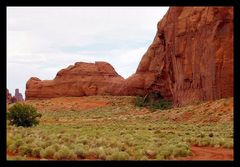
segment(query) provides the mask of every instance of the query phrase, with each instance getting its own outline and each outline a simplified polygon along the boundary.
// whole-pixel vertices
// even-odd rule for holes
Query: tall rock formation
[[[160,93],[164,98],[173,100],[175,105],[182,105],[196,101],[210,100],[233,96],[233,11],[232,7],[170,7],[167,13],[162,20],[158,23],[156,35],[152,43],[143,57],[135,73],[127,79],[122,89],[125,93],[130,95],[145,94],[152,91]]]
[[[56,76],[53,80],[45,80],[41,81],[39,78],[33,77],[29,79],[26,85],[26,100],[31,99],[51,98],[55,97],[70,96],[78,96],[101,95],[118,95],[114,92],[119,92],[118,89],[123,82],[124,78],[117,74],[113,67],[108,63],[104,62],[86,63],[82,62],[78,62],[74,64],[76,65],[72,65],[65,69],[59,71]]]
[[[11,96],[13,95],[9,92],[8,88],[6,92],[6,96],[7,104],[9,104],[19,102],[24,101],[24,100],[21,93],[20,94],[19,89],[15,89],[15,96]]]
[[[19,101],[24,101],[22,94],[19,92],[19,89],[15,89],[15,96],[18,102]]]
[[[109,64],[104,62],[88,63],[76,63],[75,65],[59,71],[54,80],[44,81],[34,77],[27,82],[26,89],[26,99],[45,98],[64,96],[105,95],[103,94],[116,95],[144,95],[150,92],[157,92],[165,98],[173,101],[175,106],[188,104],[196,101],[213,100],[233,96],[233,7],[170,7],[168,11],[161,21],[157,24],[157,33],[152,43],[144,55],[136,71],[132,76],[125,80],[115,72],[114,68]]]

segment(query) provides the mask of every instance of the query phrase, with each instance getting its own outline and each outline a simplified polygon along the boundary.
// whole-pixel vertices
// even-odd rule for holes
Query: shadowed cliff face
[[[156,35],[153,42],[143,57],[134,75],[127,79],[123,89],[127,89],[126,94],[145,94],[152,91],[158,92],[167,99],[172,99],[175,105],[181,105],[197,101],[217,99],[233,96],[233,9],[230,7],[171,7],[162,20],[158,23]]]
[[[165,98],[173,101],[175,106],[187,104],[196,101],[213,100],[233,96],[233,9],[230,7],[170,7],[163,19],[157,24],[157,32],[153,42],[143,56],[135,74],[125,80],[115,72],[112,66],[107,63],[94,64],[88,65],[91,63],[76,64],[60,71],[54,80],[50,81],[42,81],[37,78],[32,78],[27,82],[26,93],[26,99],[37,98],[44,98],[64,96],[105,95],[103,94],[116,95],[144,95],[150,92],[158,92]]]

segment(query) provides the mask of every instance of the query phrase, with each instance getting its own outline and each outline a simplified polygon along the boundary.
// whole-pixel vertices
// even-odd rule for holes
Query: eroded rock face
[[[218,99],[233,96],[233,9],[230,7],[170,7],[167,13],[162,20],[158,23],[156,35],[153,42],[144,55],[137,69],[136,73],[127,79],[122,88],[121,92],[131,95],[141,94],[145,94],[152,91],[160,93],[164,98],[173,100],[175,105],[183,105],[197,101]]]
[[[76,65],[72,65],[65,69],[59,71],[56,76],[53,80],[45,80],[41,81],[39,78],[33,77],[29,79],[26,85],[26,99],[35,99],[48,98],[70,96],[79,96],[102,95],[118,95],[114,92],[119,92],[118,88],[123,84],[124,78],[117,74],[113,67],[108,63],[104,62],[86,63],[82,62],[78,62],[74,64]]]
[[[159,93],[166,99],[172,100],[175,106],[188,104],[197,101],[213,100],[233,96],[233,9],[230,7],[170,7],[167,13],[157,26],[157,33],[152,43],[143,57],[136,71],[132,76],[125,80],[115,72],[114,68],[109,64],[104,62],[88,63],[81,62],[62,70],[58,72],[54,80],[43,80],[33,77],[27,82],[26,89],[26,99],[47,98],[65,96],[106,95],[145,95],[150,92],[155,92]]]

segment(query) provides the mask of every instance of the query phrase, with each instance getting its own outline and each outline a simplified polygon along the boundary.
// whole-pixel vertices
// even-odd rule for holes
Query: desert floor
[[[136,97],[123,96],[121,97],[111,96],[91,96],[87,97],[65,97],[42,100],[28,100],[25,103],[34,105],[42,115],[39,125],[31,128],[16,127],[7,125],[7,160],[54,160],[58,159],[65,160],[233,160],[233,98],[221,99],[216,101],[200,102],[196,102],[196,104],[165,110],[152,110],[148,108],[134,106]]]

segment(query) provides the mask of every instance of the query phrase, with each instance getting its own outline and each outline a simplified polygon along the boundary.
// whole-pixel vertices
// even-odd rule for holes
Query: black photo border
[[[1,78],[0,82],[1,94],[0,127],[1,132],[0,143],[0,166],[6,167],[7,166],[22,166],[26,167],[49,166],[56,165],[73,167],[80,166],[92,165],[100,167],[103,166],[114,166],[118,165],[125,166],[147,166],[151,165],[155,166],[177,166],[181,165],[186,166],[191,166],[198,165],[202,166],[206,165],[227,166],[240,166],[239,159],[240,158],[239,151],[239,136],[240,128],[239,121],[240,123],[239,114],[240,110],[239,103],[240,105],[239,88],[240,84],[239,65],[240,67],[239,56],[240,56],[239,51],[240,44],[239,39],[240,38],[239,31],[240,31],[239,22],[240,17],[239,12],[240,3],[236,0],[182,0],[176,1],[172,0],[144,1],[139,0],[134,2],[135,1],[123,1],[125,0],[117,1],[106,1],[102,0],[93,2],[94,1],[66,0],[68,1],[46,0],[1,0],[0,17],[1,15],[1,56],[0,54],[1,60]],[[81,6],[96,6],[103,7],[120,6],[124,7],[128,6],[137,7],[141,7],[148,6],[146,7],[165,6],[232,6],[234,9],[234,160],[232,161],[25,161],[27,160],[21,161],[7,161],[6,158],[6,88],[6,79],[7,63],[6,59],[7,53],[7,7],[14,7],[23,7],[39,6],[43,7],[50,6],[60,7]]]

